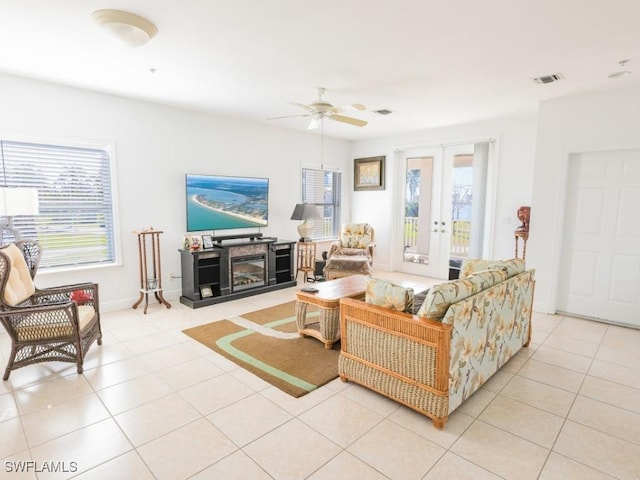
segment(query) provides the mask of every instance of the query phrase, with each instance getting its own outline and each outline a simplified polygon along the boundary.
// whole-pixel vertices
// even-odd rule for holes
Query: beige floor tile
[[[568,420],[564,426],[553,450],[564,456],[621,479],[637,479],[640,471],[640,446],[627,442],[623,440]]]
[[[598,360],[616,364],[635,369],[640,369],[640,352],[625,350],[603,346],[600,346],[595,357]]]
[[[568,416],[568,418],[576,422],[608,434],[636,444],[640,446],[640,413],[636,413],[579,395],[574,403]]]
[[[0,423],[10,419],[15,418],[19,415],[19,413],[13,392],[6,393],[0,394]]]
[[[592,361],[593,360],[589,357],[568,352],[555,348],[541,346],[532,357],[532,359],[575,371],[584,374],[588,371]]]
[[[310,480],[352,480],[356,479],[361,480],[385,480],[388,478],[360,460],[356,457],[344,451],[331,460],[308,478]]]
[[[208,415],[218,410],[234,403],[255,393],[252,389],[228,373],[209,379],[180,391],[180,394],[188,401],[203,415]]]
[[[351,399],[384,417],[388,416],[401,407],[401,404],[387,397],[362,386],[357,384],[353,384],[352,387],[343,391],[342,395]]]
[[[256,462],[260,465],[274,478],[281,480],[296,480],[305,478],[340,453],[340,447],[299,420],[293,419],[246,446],[243,450]]]
[[[564,422],[564,418],[509,398],[498,395],[482,413],[479,419],[496,427],[507,431],[546,448],[551,448]]]
[[[171,366],[158,371],[157,374],[168,384],[177,391],[196,384],[216,376],[222,375],[224,371],[204,358],[199,357],[194,359]]]
[[[610,480],[614,478],[587,466],[552,452],[549,457],[538,480],[568,480],[572,479],[589,480]]]
[[[546,314],[538,312],[532,312],[532,331],[541,331],[547,333],[552,332],[562,321],[564,317],[560,315]]]
[[[515,479],[519,480],[536,479],[543,466],[549,450],[510,433],[480,421],[475,421],[453,446],[450,451],[477,465],[482,467],[506,479]]]
[[[337,394],[337,392],[328,388],[319,388],[299,398],[294,397],[271,385],[269,388],[260,391],[261,395],[270,400],[291,414],[297,416]]]
[[[23,416],[22,420],[28,444],[32,447],[66,434],[73,431],[108,418],[109,413],[95,393],[75,398],[62,403],[58,403],[48,408],[38,410]]]
[[[628,386],[591,376],[587,376],[581,388],[579,393],[584,396],[610,404],[628,410],[640,413],[640,389],[636,389]]]
[[[569,337],[579,340],[596,344],[599,344],[603,338],[607,330],[608,326],[603,323],[577,318],[570,317],[564,317],[562,321],[554,331],[553,333],[557,333]]]
[[[498,480],[502,478],[494,474],[479,466],[474,464],[451,452],[447,452],[429,472],[424,478],[424,480]]]
[[[512,374],[516,374],[526,363],[535,352],[529,347],[525,348],[522,348],[505,364],[501,367],[501,371],[507,372]]]
[[[114,326],[108,330],[110,334],[114,336],[119,342],[126,342],[131,340],[150,336],[161,332],[161,330],[150,322],[138,319],[126,323],[126,325],[118,326]]]
[[[210,421],[238,446],[243,446],[258,438],[288,421],[292,418],[290,414],[262,396],[257,393],[240,400],[211,414],[206,418]]]
[[[404,480],[421,479],[447,450],[405,428],[389,420],[384,420],[349,447],[348,452],[354,455],[391,479]]]
[[[217,461],[236,451],[237,447],[206,419],[201,418],[138,448],[140,455],[158,480],[171,480],[187,478],[203,470]]]
[[[26,450],[28,446],[27,443],[21,419],[17,418],[13,418],[11,419],[0,422],[0,431],[2,432],[0,444],[0,459],[3,459],[7,457]]]
[[[31,449],[32,459],[37,462],[54,461],[76,462],[78,474],[87,471],[132,449],[131,445],[113,419],[108,419],[54,439]],[[62,475],[42,473],[38,475],[38,480],[53,478],[64,478],[68,475]]]
[[[521,402],[534,407],[563,417],[567,415],[576,395],[573,393],[518,376],[515,376],[512,380],[501,392],[504,396]]]
[[[312,408],[298,417],[302,421],[324,435],[331,440],[342,447],[346,448],[381,421],[384,417],[345,396],[339,394]]]
[[[169,394],[173,393],[173,389],[156,374],[149,374],[100,390],[97,393],[113,416]]]
[[[547,363],[531,359],[519,370],[518,375],[536,381],[565,390],[575,393],[577,393],[586,375],[578,372]]]
[[[22,415],[30,413],[43,408],[47,408],[58,403],[60,403],[94,392],[84,375],[69,375],[15,390],[15,396],[18,407]]]
[[[592,365],[589,371],[589,375],[607,380],[637,389],[640,389],[640,370],[616,364],[599,360],[594,360]]]
[[[513,374],[507,371],[499,370],[491,376],[482,386],[483,389],[488,390],[495,393],[499,393],[509,382],[514,376]]]
[[[469,426],[474,420],[474,418],[464,413],[458,409],[448,416],[444,429],[440,430],[434,426],[432,419],[409,408],[403,406],[387,418],[397,423],[425,438],[445,448],[449,448]]]
[[[125,381],[151,373],[150,369],[136,357],[132,357],[123,360],[105,365],[85,372],[84,376],[93,387],[97,390],[109,387]]]
[[[251,388],[254,391],[258,392],[268,388],[272,385],[254,374],[242,368],[238,368],[229,372],[229,374]]]
[[[137,446],[155,439],[173,430],[200,418],[198,411],[179,395],[174,393],[127,411],[114,417],[132,443]]]
[[[195,359],[200,356],[200,352],[190,347],[185,343],[176,343],[176,344],[140,355],[138,358],[153,371],[159,370],[176,365],[180,363]]]
[[[497,394],[494,392],[481,388],[481,389],[473,393],[471,397],[464,401],[455,411],[463,412],[473,418],[477,418]]]
[[[544,340],[543,346],[553,348],[583,356],[592,357],[594,356],[598,349],[599,344],[576,339],[572,337],[563,334],[565,333],[557,330],[551,334]]]
[[[133,352],[138,355],[146,353],[171,346],[175,344],[175,339],[169,334],[165,332],[160,332],[144,336],[123,342],[124,345]]]
[[[235,480],[274,480],[270,476],[242,451],[237,451],[203,470],[190,478],[190,480],[210,480],[214,479]]]
[[[125,477],[129,479],[142,480],[155,480],[155,478],[136,451],[130,451],[124,454],[106,462],[74,478],[78,480],[110,480]]]
[[[603,339],[602,345],[606,347],[638,353],[640,352],[640,330],[630,328],[610,325]]]

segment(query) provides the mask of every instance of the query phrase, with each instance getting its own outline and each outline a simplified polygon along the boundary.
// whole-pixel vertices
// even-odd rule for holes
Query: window
[[[110,160],[108,152],[104,149],[38,144],[0,140],[0,158],[2,165],[0,184],[5,187],[25,187],[36,188],[38,193],[39,215],[18,215],[13,218],[14,226],[24,239],[34,239],[40,242],[43,252],[40,269],[114,263],[115,251]]]
[[[338,236],[341,223],[341,172],[321,169],[302,168],[302,202],[316,205],[322,220],[317,220],[313,222],[312,239],[317,240],[332,239]]]

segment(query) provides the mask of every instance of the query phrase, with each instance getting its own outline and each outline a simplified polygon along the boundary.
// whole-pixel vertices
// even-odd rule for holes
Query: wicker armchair
[[[339,240],[332,243],[323,271],[324,277],[329,280],[357,274],[371,275],[372,271],[374,240],[374,229],[367,223],[361,224],[346,224],[342,226]]]
[[[83,372],[83,361],[88,350],[95,340],[99,346],[102,342],[99,307],[98,285],[93,283],[79,284],[40,289],[35,286],[34,279],[42,253],[37,241],[19,241],[0,248],[0,320],[11,338],[12,346],[3,379],[7,381],[12,370],[32,364],[48,361],[60,361],[76,363],[79,375]]]

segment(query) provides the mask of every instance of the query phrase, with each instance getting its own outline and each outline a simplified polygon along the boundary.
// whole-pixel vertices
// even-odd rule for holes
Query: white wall
[[[517,210],[521,205],[531,205],[532,193],[533,165],[535,153],[536,129],[537,118],[535,112],[501,118],[474,123],[420,131],[405,135],[371,141],[359,141],[354,143],[353,158],[386,155],[386,189],[381,191],[353,192],[351,217],[354,222],[367,222],[372,224],[376,231],[375,267],[384,270],[392,269],[392,230],[400,213],[394,210],[399,182],[397,176],[398,169],[394,152],[400,147],[466,142],[494,137],[499,139],[498,152],[499,156],[493,244],[489,247],[493,258],[512,258],[514,254],[514,239],[513,232],[518,225]]]
[[[268,177],[270,181],[269,227],[262,230],[265,235],[297,240],[296,222],[289,220],[294,205],[300,201],[300,166],[319,166],[319,136],[225,118],[0,74],[0,138],[57,141],[98,140],[114,143],[116,156],[117,214],[119,221],[118,238],[122,247],[122,265],[55,274],[39,274],[36,283],[42,286],[93,280],[100,284],[102,310],[130,307],[138,296],[139,282],[137,240],[131,231],[150,226],[165,231],[161,238],[163,288],[168,299],[177,299],[180,294],[180,280],[169,280],[170,273],[180,274],[179,248],[186,228],[184,178],[186,172]],[[347,174],[352,167],[350,142],[325,137],[324,150],[325,166],[339,168]],[[343,194],[345,211],[349,212],[350,184],[344,181]]]
[[[533,188],[533,197],[527,263],[535,264],[537,281],[534,309],[550,313],[555,312],[562,241],[562,228],[564,217],[568,162],[569,156],[575,153],[640,148],[640,88],[627,89],[613,91],[580,95],[547,101],[540,104],[538,133]]]

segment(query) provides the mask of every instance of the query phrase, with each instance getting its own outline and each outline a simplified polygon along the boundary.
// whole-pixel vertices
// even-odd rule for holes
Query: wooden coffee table
[[[296,320],[298,332],[301,336],[311,336],[323,342],[326,349],[331,349],[334,343],[340,339],[340,298],[348,298],[365,299],[367,275],[353,275],[324,282],[316,283],[312,287],[318,289],[316,293],[303,292],[299,289],[296,293]],[[309,304],[318,306],[319,316],[316,322],[309,322],[307,318],[307,308]],[[429,287],[412,282],[397,281],[393,282],[406,287],[414,288],[416,292],[425,290]]]

